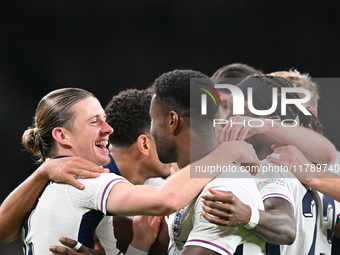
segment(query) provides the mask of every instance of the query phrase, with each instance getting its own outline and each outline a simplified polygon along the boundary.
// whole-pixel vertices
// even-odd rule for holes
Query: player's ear
[[[317,113],[316,109],[312,107],[308,107],[307,109],[316,117],[317,117]]]
[[[171,111],[168,116],[167,119],[168,126],[170,131],[173,135],[177,135],[180,131],[180,117],[177,112],[173,111]]]
[[[143,154],[147,156],[150,152],[150,140],[148,136],[144,134],[140,134],[136,142],[138,150]]]
[[[71,143],[69,139],[69,134],[67,130],[63,128],[59,127],[57,127],[52,130],[52,135],[55,140],[60,144],[64,146],[71,146]]]

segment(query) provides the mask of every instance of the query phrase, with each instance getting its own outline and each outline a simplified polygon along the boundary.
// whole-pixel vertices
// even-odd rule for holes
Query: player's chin
[[[97,153],[97,158],[96,163],[100,166],[108,165],[110,163],[111,159],[109,156],[108,151],[107,152],[103,152]]]

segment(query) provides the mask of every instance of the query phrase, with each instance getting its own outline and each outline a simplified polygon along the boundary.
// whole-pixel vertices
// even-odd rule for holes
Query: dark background
[[[105,107],[113,95],[126,88],[146,88],[162,73],[178,68],[199,70],[210,76],[215,70],[224,65],[236,62],[246,63],[265,72],[287,70],[293,67],[314,77],[339,77],[340,2],[336,0],[332,1],[210,1],[206,0],[184,1],[158,1],[154,0],[134,1],[50,1],[1,1],[0,6],[0,71],[1,155],[0,202],[36,168],[29,153],[25,152],[20,143],[21,134],[30,125],[38,102],[48,92],[57,88],[70,86],[84,88],[94,93]],[[336,133],[339,128],[339,99],[340,85],[336,82],[321,84],[320,118],[324,125],[325,135],[340,149],[340,138]],[[13,244],[0,244],[0,254],[21,254],[20,241]]]

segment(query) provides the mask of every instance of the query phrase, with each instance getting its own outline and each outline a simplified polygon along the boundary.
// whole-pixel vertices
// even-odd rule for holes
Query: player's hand
[[[249,117],[241,116],[236,116],[228,119],[228,122],[224,127],[222,131],[222,135],[221,136],[222,142],[233,141],[237,140],[242,141],[247,138],[248,138],[256,134],[259,134],[264,132],[264,128],[263,127],[259,127],[259,123],[255,121],[257,119],[260,121],[262,120],[258,118]],[[248,121],[253,121],[254,123],[252,124]],[[250,123],[251,125],[248,124]]]
[[[310,164],[311,162],[305,157],[301,151],[294,146],[290,145],[280,146],[282,145],[272,145],[273,154],[274,153],[279,154],[279,156],[273,157],[272,154],[271,154],[267,156],[267,160],[277,165],[289,166],[292,165],[299,165]]]
[[[78,242],[72,239],[66,237],[62,237],[58,239],[62,244],[66,246],[67,247],[61,246],[52,245],[49,249],[53,254],[59,255],[57,254],[68,255],[78,255],[82,254],[93,255],[106,255],[105,251],[101,245],[98,239],[95,234],[94,239],[94,249],[91,249],[83,245],[76,251],[72,249],[77,245]]]
[[[279,145],[272,145],[273,152],[274,153],[267,156],[267,160],[272,163],[281,166],[287,166],[287,169],[291,169],[291,172],[302,182],[304,182],[305,178],[306,178],[310,177],[310,173],[304,169],[306,168],[304,167],[308,167],[308,165],[312,164],[303,154],[301,151],[294,146],[290,145],[281,146]],[[275,156],[272,154],[276,154]]]
[[[219,225],[233,227],[242,226],[248,223],[250,219],[251,215],[251,210],[249,206],[242,203],[232,192],[228,191],[220,191],[209,188],[209,193],[203,195],[202,198],[202,214],[209,222],[214,223]]]
[[[100,173],[109,172],[109,170],[101,167],[85,159],[78,157],[65,157],[63,158],[51,159],[43,163],[37,170],[43,172],[47,179],[52,180],[59,183],[65,183],[73,186],[79,189],[83,189],[86,187],[82,183],[77,180],[77,177],[94,178],[99,177]]]
[[[237,152],[237,158],[234,160],[244,166],[249,167],[252,171],[257,172],[258,169],[261,165],[261,163],[257,156],[255,151],[252,145],[243,141],[233,141],[229,142],[226,142],[227,146],[231,146],[233,149],[233,151]]]
[[[168,176],[171,176],[177,173],[180,169],[177,164],[178,163],[169,163],[170,167],[170,175]]]
[[[134,248],[147,252],[149,251],[152,245],[155,241],[159,233],[160,224],[162,220],[162,217],[154,216],[135,216],[133,220],[133,238],[131,242],[131,244]]]

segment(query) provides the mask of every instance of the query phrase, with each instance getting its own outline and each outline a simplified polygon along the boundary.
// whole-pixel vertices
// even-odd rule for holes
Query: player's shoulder
[[[98,176],[100,177],[92,178],[77,179],[87,187],[85,188],[97,189],[98,187],[114,184],[116,184],[120,182],[124,182],[129,183],[125,178],[119,175],[112,173],[102,173]]]

